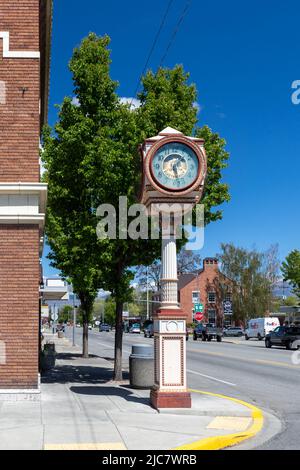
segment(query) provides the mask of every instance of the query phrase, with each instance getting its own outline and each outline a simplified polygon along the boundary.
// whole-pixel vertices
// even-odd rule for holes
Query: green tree
[[[58,321],[61,322],[66,323],[64,322],[70,321],[72,314],[73,310],[72,306],[68,305],[64,305],[59,311],[59,316]]]
[[[99,298],[97,298],[94,303],[93,308],[93,317],[94,317],[98,320],[102,321],[103,316],[104,312],[105,303],[105,299]]]
[[[283,305],[288,306],[297,306],[299,303],[299,297],[293,296],[289,296],[283,301]]]
[[[110,297],[111,298],[106,299],[104,307],[104,313],[105,323],[107,323],[112,326],[115,324],[116,318],[116,304],[114,300]]]
[[[250,318],[263,316],[271,310],[273,301],[272,288],[278,276],[278,259],[276,255],[276,247],[272,247],[263,254],[255,250],[248,250],[240,247],[236,247],[232,244],[221,244],[221,253],[217,255],[222,264],[222,272],[228,277],[234,281],[233,286],[233,315],[235,320],[244,322]]]
[[[138,281],[139,285],[146,289],[148,288],[152,290],[160,290],[160,282],[161,260],[157,259],[149,266],[141,266],[136,269],[136,278]],[[192,251],[182,248],[178,254],[177,259],[177,265],[178,275],[185,273],[195,273],[200,269],[201,257],[197,252]]]
[[[286,258],[286,260],[282,263],[281,270],[284,277],[284,281],[288,281],[292,284],[294,293],[299,297],[300,297],[300,250],[293,250]]]
[[[116,93],[117,84],[109,76],[110,61],[109,40],[107,36],[100,38],[91,33],[74,52],[70,65],[74,83],[74,93],[77,99],[76,105],[69,97],[65,99],[60,109],[59,120],[55,127],[55,133],[45,132],[43,157],[49,183],[49,212],[47,226],[47,233],[52,252],[51,258],[54,265],[61,270],[64,276],[70,278],[88,319],[94,301],[97,289],[101,288],[110,291],[115,302],[116,312],[115,356],[114,379],[122,380],[122,314],[124,302],[132,302],[132,291],[130,284],[134,275],[132,267],[139,265],[149,265],[160,256],[160,241],[137,239],[98,240],[95,235],[97,223],[96,210],[101,203],[112,204],[116,209],[116,218],[118,223],[119,196],[127,195],[129,206],[136,201],[141,178],[139,146],[147,137],[155,135],[167,126],[172,126],[188,135],[205,135],[207,140],[206,149],[208,156],[208,177],[205,192],[205,211],[208,222],[222,218],[221,211],[214,211],[215,206],[229,200],[228,187],[221,182],[221,171],[226,165],[228,154],[224,149],[225,141],[207,127],[196,129],[197,111],[194,104],[197,100],[196,86],[189,84],[189,75],[184,72],[182,66],[177,66],[173,69],[159,69],[156,73],[148,72],[142,80],[142,90],[139,96],[142,105],[135,110],[121,103]]]

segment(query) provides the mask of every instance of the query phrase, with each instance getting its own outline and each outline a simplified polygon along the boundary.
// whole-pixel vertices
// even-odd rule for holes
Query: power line
[[[137,94],[141,81],[142,78],[147,68],[154,50],[158,41],[159,37],[164,26],[170,9],[174,0],[169,0],[166,10],[164,14],[158,30],[155,37],[152,45],[147,58],[142,72],[139,78],[130,106],[132,105],[133,100]]]
[[[175,27],[171,36],[170,40],[168,44],[165,52],[160,62],[159,68],[162,66],[174,41],[182,23],[191,5],[192,1],[193,0],[187,0],[187,1],[183,10]]]

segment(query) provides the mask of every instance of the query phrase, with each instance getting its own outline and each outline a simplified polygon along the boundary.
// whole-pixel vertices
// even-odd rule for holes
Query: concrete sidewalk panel
[[[183,445],[187,442],[199,439],[199,434],[193,435],[176,434],[171,432],[166,432],[161,430],[157,430],[154,432],[150,428],[149,430],[127,425],[118,426],[119,431],[128,450],[168,450],[174,447]]]
[[[108,414],[116,425],[119,427],[124,426],[140,428],[146,428],[147,430],[169,432],[169,433],[190,435],[197,435],[210,424],[213,418],[212,416],[207,416],[199,417],[201,416],[166,415],[156,413],[155,416],[147,414],[135,414],[110,412]]]
[[[41,407],[40,402],[4,402],[1,407],[0,420],[0,429],[4,429],[16,426],[18,427],[24,425],[32,426],[33,425],[42,425],[41,416]]]
[[[30,426],[26,425],[26,426],[13,427],[0,431],[0,450],[43,450],[43,435],[44,429],[42,425]]]
[[[96,421],[85,424],[78,420],[77,425],[69,426],[59,424],[45,425],[44,442],[45,447],[55,445],[88,444],[107,443],[124,444],[116,427],[110,422],[106,422],[105,424]]]

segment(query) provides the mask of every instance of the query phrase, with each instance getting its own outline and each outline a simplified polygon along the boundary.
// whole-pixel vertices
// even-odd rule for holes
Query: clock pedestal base
[[[191,395],[188,391],[184,392],[160,392],[162,391],[151,389],[150,400],[151,404],[155,409],[172,408],[186,408],[191,409]]]
[[[153,407],[157,409],[162,408],[191,408],[191,396],[187,389],[186,376],[186,319],[187,315],[179,308],[162,308],[154,315],[154,337],[155,363],[154,386],[151,391],[150,400]]]

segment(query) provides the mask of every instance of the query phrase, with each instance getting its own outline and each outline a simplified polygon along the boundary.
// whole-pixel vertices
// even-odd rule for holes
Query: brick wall
[[[0,339],[1,343],[0,372],[0,388],[36,388],[38,384],[39,299],[39,227],[35,225],[20,225],[16,223],[11,225],[0,224]],[[40,121],[39,103],[40,97],[40,60],[24,58],[3,58],[3,40],[0,38],[0,79],[2,94],[0,101],[0,183],[19,182],[39,183],[39,143]],[[39,51],[39,14],[40,0],[0,0],[0,32],[9,32],[9,51]]]
[[[39,182],[39,132],[40,118],[39,113],[40,61],[36,59],[29,59],[3,58],[3,42],[0,38],[0,82],[5,83],[6,93],[5,104],[0,104],[0,182]],[[0,0],[0,31],[8,31],[10,35],[10,50],[39,51],[39,0]],[[28,90],[23,93],[24,88]]]
[[[39,226],[11,225],[0,225],[0,340],[5,342],[6,356],[6,363],[0,365],[0,388],[37,388],[38,371],[39,303]]]

